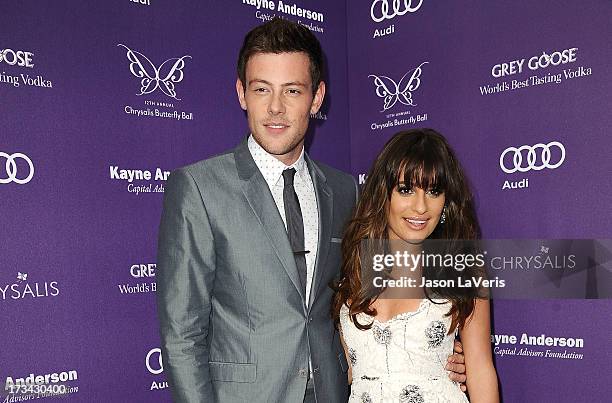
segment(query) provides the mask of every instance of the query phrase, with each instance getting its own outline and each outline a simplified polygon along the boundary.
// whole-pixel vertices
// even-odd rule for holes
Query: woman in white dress
[[[422,249],[424,239],[477,240],[480,232],[467,180],[454,153],[443,136],[431,129],[416,129],[396,134],[386,145],[374,163],[353,216],[346,229],[342,245],[343,256],[342,279],[333,286],[336,290],[332,313],[339,328],[349,364],[350,402],[374,402],[428,403],[467,402],[467,398],[458,385],[449,379],[445,359],[452,351],[456,334],[460,336],[465,357],[467,391],[471,402],[498,403],[499,399],[497,376],[492,362],[489,302],[477,289],[468,287],[423,287],[416,293],[390,296],[391,287],[372,286],[371,279],[379,272],[361,267],[365,254],[363,241],[381,240],[387,251],[397,249],[393,242],[407,245],[415,256]],[[390,266],[387,261],[384,272],[386,279],[398,279],[397,262]],[[408,272],[419,284],[421,276],[429,276],[421,265]],[[475,275],[481,268],[462,270],[461,276]]]

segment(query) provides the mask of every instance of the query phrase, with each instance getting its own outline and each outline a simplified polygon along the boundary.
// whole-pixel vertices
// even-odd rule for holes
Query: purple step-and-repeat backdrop
[[[155,263],[157,236],[165,179],[171,170],[236,146],[248,132],[245,114],[239,107],[235,89],[237,56],[244,36],[251,28],[277,15],[307,25],[319,38],[327,52],[330,95],[321,112],[312,118],[309,148],[313,156],[346,171],[350,170],[346,68],[346,6],[344,2],[313,1],[289,2],[229,1],[41,1],[3,1],[0,42],[0,207],[4,234],[0,238],[0,381],[54,373],[72,387],[68,395],[59,399],[77,402],[140,402],[171,401],[161,363],[155,301]],[[0,403],[8,398],[2,386]]]
[[[363,182],[376,153],[394,132],[415,127],[432,127],[444,134],[455,148],[474,186],[479,216],[485,238],[610,238],[612,224],[610,174],[612,170],[610,129],[611,125],[612,2],[606,1],[530,0],[510,1],[377,1],[348,2],[348,55],[349,109],[351,144],[351,171]],[[612,300],[552,300],[494,301],[495,359],[505,402],[608,402],[612,395],[608,373],[612,372]],[[542,335],[576,340],[576,348],[544,345]],[[612,284],[587,284],[584,278],[569,278],[565,281],[583,281],[591,295],[603,294]]]
[[[276,15],[305,24],[320,38],[327,56],[328,97],[321,113],[312,118],[308,147],[314,157],[353,174],[362,182],[377,151],[394,132],[413,127],[431,126],[445,134],[456,149],[473,182],[486,238],[609,238],[612,217],[609,213],[611,161],[606,154],[612,143],[604,133],[612,126],[610,99],[612,3],[604,0],[570,1],[457,2],[360,0],[348,1],[305,0],[294,2],[248,0],[196,1],[127,0],[103,2],[33,1],[3,3],[0,51],[0,203],[5,230],[0,242],[0,381],[46,375],[70,386],[67,396],[38,398],[83,402],[129,402],[170,401],[160,356],[155,306],[155,259],[157,230],[165,180],[171,170],[235,146],[247,132],[246,120],[235,97],[235,60],[245,32]],[[594,301],[497,301],[493,307],[496,362],[506,402],[604,402],[611,396],[611,302]],[[579,348],[548,347],[528,342],[528,337],[543,335],[577,340]],[[1,390],[1,403],[14,401]]]

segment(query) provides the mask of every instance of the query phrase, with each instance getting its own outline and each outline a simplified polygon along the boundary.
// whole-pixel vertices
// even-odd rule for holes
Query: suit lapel
[[[257,217],[267,236],[278,258],[290,279],[303,299],[304,298],[297,269],[283,221],[266,182],[254,161],[249,151],[246,138],[234,151],[236,165],[239,176],[245,183],[243,190],[244,195],[254,213]]]
[[[333,215],[333,194],[326,181],[325,175],[307,155],[305,155],[315,191],[319,216],[319,224],[318,247],[309,302],[309,309],[311,308],[321,285],[321,281],[325,267],[324,266],[330,246]]]

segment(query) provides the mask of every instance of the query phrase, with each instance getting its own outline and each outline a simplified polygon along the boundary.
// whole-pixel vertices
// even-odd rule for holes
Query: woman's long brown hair
[[[413,129],[395,134],[386,144],[376,159],[367,179],[353,215],[346,228],[342,243],[342,252],[343,258],[341,279],[331,285],[335,292],[332,307],[333,322],[338,326],[340,309],[344,303],[348,306],[351,319],[360,330],[371,328],[371,323],[362,324],[357,321],[357,314],[362,313],[376,317],[376,310],[370,307],[382,291],[372,293],[372,287],[363,287],[360,257],[360,249],[363,240],[383,240],[388,238],[388,220],[389,204],[392,193],[400,184],[400,177],[404,176],[404,182],[409,188],[435,189],[445,193],[446,215],[446,222],[437,226],[428,239],[474,240],[480,238],[480,230],[473,203],[473,198],[468,182],[454,153],[444,137],[433,129]],[[447,315],[453,317],[449,335],[458,326],[462,328],[474,309],[475,289],[464,288],[460,290],[454,290],[445,296],[451,303],[451,308]]]

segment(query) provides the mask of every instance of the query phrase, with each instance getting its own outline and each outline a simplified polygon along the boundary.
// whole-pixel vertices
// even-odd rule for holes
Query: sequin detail
[[[427,341],[429,348],[436,348],[441,346],[443,342],[446,335],[447,331],[446,327],[444,323],[440,321],[434,321],[425,329],[425,333]]]
[[[404,387],[400,393],[399,399],[401,403],[424,403],[425,401],[418,385],[408,385]]]
[[[349,359],[350,361],[352,366],[355,366],[357,362],[357,357],[356,350],[351,348],[349,348],[348,351]]]
[[[377,343],[387,346],[390,344],[391,338],[392,336],[391,331],[389,327],[383,328],[378,325],[373,325],[372,329],[374,338]]]
[[[371,396],[366,392],[364,392],[361,396],[361,403],[373,403]]]

